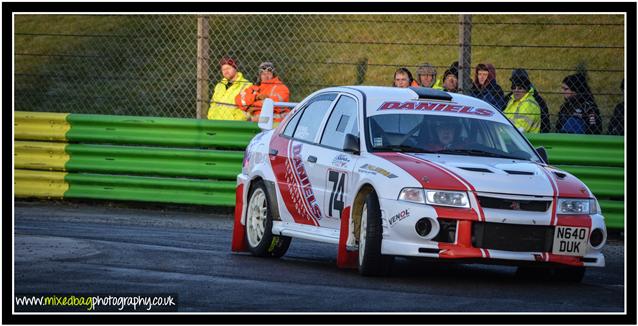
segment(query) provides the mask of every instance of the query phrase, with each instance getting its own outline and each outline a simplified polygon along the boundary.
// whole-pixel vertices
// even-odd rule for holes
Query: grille
[[[548,252],[552,250],[552,245],[554,233],[554,228],[550,226],[520,225],[510,224],[477,222],[472,224],[472,245],[477,248],[524,252],[530,251],[541,252]]]
[[[435,241],[449,243],[453,243],[455,239],[457,221],[448,219],[439,219],[440,230],[436,237],[433,240]]]
[[[485,208],[489,208],[511,210],[533,211],[540,212],[546,212],[551,204],[551,201],[526,200],[522,200],[506,199],[489,197],[479,196],[478,198],[481,206]]]

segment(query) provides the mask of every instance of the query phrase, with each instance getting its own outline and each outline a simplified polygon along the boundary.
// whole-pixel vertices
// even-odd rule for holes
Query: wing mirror
[[[359,137],[355,135],[351,134],[346,134],[344,142],[343,149],[345,152],[349,152],[355,154],[359,154],[360,152],[360,144]]]
[[[536,151],[543,160],[545,163],[549,164],[548,157],[546,150],[543,146],[542,146],[535,149]]]
[[[263,102],[261,112],[259,118],[258,124],[259,128],[265,131],[273,129],[274,104],[273,100],[267,97]]]

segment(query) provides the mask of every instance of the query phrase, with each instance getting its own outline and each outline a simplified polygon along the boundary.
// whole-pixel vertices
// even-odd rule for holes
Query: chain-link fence
[[[237,69],[251,83],[257,83],[260,63],[270,61],[275,65],[275,72],[290,91],[290,101],[299,101],[319,88],[337,85],[392,85],[397,68],[406,67],[418,81],[417,68],[426,61],[437,70],[437,87],[453,88],[453,80],[445,83],[443,74],[455,76],[461,92],[474,95],[496,103],[521,129],[540,130],[543,116],[552,126],[543,131],[608,133],[614,114],[623,117],[621,84],[624,74],[624,15],[491,15],[285,14],[273,15],[226,14],[205,16],[185,15],[15,15],[15,110],[181,117],[206,117],[215,87],[222,79],[219,61],[224,56],[232,58]],[[216,99],[231,105],[239,104],[234,93]],[[493,97],[493,79],[502,88],[503,94]],[[511,78],[514,68],[523,68],[514,74],[517,93],[512,94]],[[478,73],[475,69],[479,63],[486,72]],[[231,85],[224,85],[223,90],[235,90]],[[454,61],[459,62],[458,67],[450,67]]]

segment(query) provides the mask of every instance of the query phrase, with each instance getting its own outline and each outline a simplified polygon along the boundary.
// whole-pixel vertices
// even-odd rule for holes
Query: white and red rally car
[[[588,188],[573,175],[548,165],[544,148],[535,149],[501,112],[485,102],[472,97],[419,87],[402,88],[354,86],[321,89],[304,99],[276,129],[272,129],[272,103],[269,99],[264,106],[259,125],[264,131],[254,137],[247,148],[241,174],[237,176],[236,203],[232,251],[248,251],[257,256],[279,257],[285,253],[293,237],[338,244],[337,263],[339,267],[357,267],[363,275],[381,275],[387,273],[395,256],[422,257],[469,262],[514,264],[528,273],[537,269],[557,279],[580,281],[589,266],[602,267],[606,263],[601,251],[606,241],[607,233],[597,200]]]

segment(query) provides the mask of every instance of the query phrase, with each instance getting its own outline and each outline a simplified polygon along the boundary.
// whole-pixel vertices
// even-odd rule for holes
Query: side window
[[[326,94],[319,96],[306,106],[303,110],[303,112],[298,124],[294,132],[293,137],[297,139],[312,142],[314,139],[317,133],[321,123],[330,106],[336,97],[336,94]]]
[[[292,135],[294,131],[303,112],[297,112],[287,124],[283,133],[285,136],[292,137]]]
[[[352,98],[348,96],[341,96],[334,108],[327,123],[321,140],[321,144],[337,149],[342,149],[346,134],[354,134],[358,136],[357,114],[358,110],[356,101]]]

